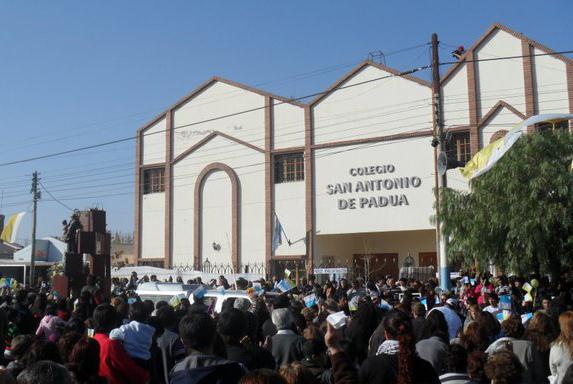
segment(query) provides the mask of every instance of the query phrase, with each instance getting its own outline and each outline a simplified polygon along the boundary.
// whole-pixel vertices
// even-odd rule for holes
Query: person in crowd
[[[126,352],[133,358],[136,363],[143,367],[148,366],[149,359],[151,358],[151,347],[155,330],[153,326],[146,324],[149,312],[146,306],[143,302],[136,302],[131,304],[129,314],[130,322],[112,330],[109,334],[109,339],[122,341]]]
[[[24,357],[32,345],[33,339],[31,335],[16,335],[12,340],[9,356],[11,360],[6,367],[6,370],[10,373],[12,377],[16,378],[22,371],[25,367],[23,360]]]
[[[109,384],[138,384],[145,383],[149,377],[149,373],[134,362],[132,358],[127,354],[121,341],[109,339],[109,334],[115,327],[117,323],[117,313],[111,304],[101,304],[94,310],[93,317],[95,334],[94,339],[98,342],[100,349],[100,354],[99,375],[107,379]]]
[[[246,374],[240,379],[239,384],[287,384],[286,380],[277,372],[273,370],[267,369],[261,369],[253,371]]]
[[[310,370],[302,365],[298,362],[295,362],[288,365],[283,365],[279,370],[280,375],[284,378],[287,384],[314,384],[318,382]]]
[[[448,346],[444,363],[444,373],[439,376],[441,384],[466,384],[471,380],[467,372],[468,358],[467,350],[458,344],[452,344]]]
[[[432,366],[429,362],[420,358],[415,352],[415,346],[413,333],[410,319],[408,315],[399,311],[395,311],[386,315],[383,320],[386,340],[380,346],[377,352],[377,355],[366,359],[360,368],[359,377],[362,382],[367,383],[439,383],[439,379]]]
[[[487,376],[493,384],[513,384],[522,382],[522,366],[515,354],[507,350],[501,350],[494,353],[489,357],[485,366],[485,372]]]
[[[501,309],[499,306],[499,298],[497,294],[495,293],[490,293],[489,296],[489,305],[484,308],[483,310],[490,313],[495,316],[499,313],[501,313]]]
[[[332,379],[332,371],[327,370],[326,347],[323,340],[316,338],[307,339],[303,345],[302,349],[303,357],[301,364],[311,372],[313,376],[318,382],[325,383],[330,383]]]
[[[416,343],[422,339],[424,330],[426,313],[426,308],[422,303],[418,302],[414,302],[411,307],[412,317],[412,326],[415,337]]]
[[[77,342],[74,346],[69,356],[69,360],[66,365],[72,376],[72,380],[74,384],[104,384],[107,382],[103,377],[99,376],[100,356],[100,348],[98,342],[91,338],[83,336]]]
[[[547,377],[551,375],[549,364],[549,359],[551,344],[556,338],[558,335],[553,322],[551,318],[542,311],[537,311],[529,322],[525,331],[524,338],[532,343],[536,353],[543,366],[543,371],[542,376]]]
[[[65,324],[64,320],[63,320],[56,315],[57,307],[55,303],[48,303],[45,308],[45,315],[42,319],[36,331],[36,336],[47,340],[52,342],[56,342],[59,337],[61,330],[64,328]]]
[[[425,320],[422,340],[418,341],[415,346],[418,356],[430,363],[438,375],[442,372],[447,352],[447,347],[449,344],[448,327],[442,312],[434,310],[430,312]]]
[[[458,332],[462,327],[462,321],[455,308],[457,307],[457,301],[452,299],[452,301],[447,300],[446,305],[434,307],[431,311],[440,311],[444,316],[446,322],[448,326],[448,333],[449,341],[457,337]]]
[[[214,344],[216,336],[216,328],[214,320],[207,313],[194,313],[185,316],[180,322],[179,327],[179,333],[187,352],[187,357],[175,365],[170,374],[170,383],[196,383],[200,382],[201,378],[209,378],[210,382],[215,382],[221,384],[229,384],[238,382],[245,373],[244,368],[239,364],[220,357],[214,354]]]
[[[485,373],[485,365],[487,361],[487,355],[483,352],[479,351],[475,351],[468,354],[467,367],[468,376],[470,377],[470,381],[465,384],[488,384],[490,383]]]
[[[161,354],[161,360],[164,384],[169,384],[169,373],[176,363],[184,359],[186,355],[184,346],[177,332],[177,320],[174,309],[168,305],[167,306],[163,306],[158,309],[156,315],[163,329],[163,333],[157,338],[156,342]]]
[[[281,308],[277,309],[274,309],[271,315],[272,322],[275,326],[278,332],[271,338],[272,354],[275,359],[277,366],[287,365],[292,362],[301,360],[302,356],[302,346],[304,342],[304,338],[294,332],[295,325],[293,316],[291,312],[288,308]]]
[[[75,332],[71,331],[65,333],[58,341],[57,347],[61,357],[63,364],[68,363],[70,355],[76,343],[82,338],[82,334]]]
[[[247,323],[244,314],[238,309],[233,308],[220,313],[217,323],[217,330],[222,337],[225,344],[226,355],[229,360],[243,364],[247,369],[251,370],[263,368],[271,369],[275,369],[275,361],[272,354],[268,351],[252,343],[246,337],[246,333]]]
[[[40,361],[29,366],[17,376],[18,384],[35,384],[39,383],[44,384],[72,384],[70,373],[64,366],[51,361]]]
[[[502,330],[505,336],[498,339],[491,344],[486,350],[486,354],[491,355],[500,350],[508,350],[516,356],[522,367],[522,382],[527,384],[540,383],[546,382],[546,378],[543,374],[543,366],[539,354],[537,354],[531,342],[527,340],[523,340],[524,328],[520,316],[512,315],[511,317],[503,321],[501,325]]]
[[[358,305],[357,311],[353,314],[352,321],[347,328],[347,335],[353,349],[356,353],[357,362],[360,363],[366,359],[368,350],[369,340],[377,327],[379,320],[379,316],[375,307],[370,301],[360,301]]]
[[[559,316],[559,321],[560,333],[558,337],[551,347],[550,350],[549,362],[551,375],[551,380],[552,384],[561,384],[566,371],[573,362],[573,311],[566,311]]]

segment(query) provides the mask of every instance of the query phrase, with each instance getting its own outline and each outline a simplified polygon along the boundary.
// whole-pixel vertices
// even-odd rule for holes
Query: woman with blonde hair
[[[551,374],[550,381],[553,384],[561,384],[564,376],[567,370],[573,361],[573,311],[568,311],[563,313],[559,317],[560,335],[551,347],[549,361]]]

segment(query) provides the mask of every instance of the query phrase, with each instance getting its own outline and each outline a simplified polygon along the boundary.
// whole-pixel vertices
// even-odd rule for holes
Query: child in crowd
[[[150,349],[152,344],[153,338],[155,331],[155,327],[146,324],[149,314],[144,303],[140,302],[135,302],[130,307],[129,316],[130,322],[112,330],[109,335],[110,339],[117,340],[121,340],[127,353],[134,359],[134,361],[144,368],[148,369],[148,362],[151,357]]]

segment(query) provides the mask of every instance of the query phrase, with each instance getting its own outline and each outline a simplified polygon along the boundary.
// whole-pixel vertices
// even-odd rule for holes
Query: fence
[[[258,263],[252,263],[240,264],[236,271],[232,263],[213,263],[206,259],[200,266],[199,271],[212,274],[226,275],[238,273],[239,274],[256,274],[265,275],[266,270],[264,262]],[[188,272],[197,270],[194,265],[188,264],[181,264],[177,265],[173,265],[173,269],[179,272]]]

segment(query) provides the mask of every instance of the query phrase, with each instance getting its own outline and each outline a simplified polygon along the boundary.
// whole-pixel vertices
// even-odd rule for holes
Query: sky
[[[387,65],[401,70],[430,63],[428,45],[432,32],[437,33],[441,43],[441,60],[449,60],[452,47],[462,45],[469,47],[492,23],[499,22],[558,51],[573,49],[573,39],[570,31],[573,0],[539,1],[526,0],[370,1],[299,0],[281,1],[194,1],[184,0],[18,1],[0,0],[0,164],[133,136],[137,129],[211,77],[216,75],[288,97],[298,97],[322,91],[366,58],[370,52],[383,51]],[[108,216],[108,230],[132,232],[134,224],[134,176],[135,142],[130,140],[118,144],[47,159],[0,167],[0,213],[7,215],[22,211],[31,212],[31,173],[38,170],[43,185],[53,196],[44,191],[38,209],[38,236],[60,235],[62,220],[69,217],[71,208],[105,208]],[[26,215],[19,236],[21,243],[30,238],[31,215]],[[428,71],[418,75],[427,79]]]

